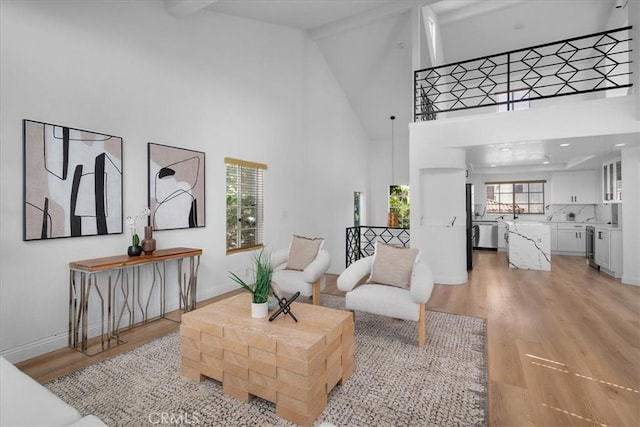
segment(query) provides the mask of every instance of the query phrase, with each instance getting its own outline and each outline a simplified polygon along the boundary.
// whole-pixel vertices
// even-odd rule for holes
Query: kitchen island
[[[551,271],[551,248],[550,225],[538,222],[520,221],[506,221],[507,231],[507,254],[510,268]]]

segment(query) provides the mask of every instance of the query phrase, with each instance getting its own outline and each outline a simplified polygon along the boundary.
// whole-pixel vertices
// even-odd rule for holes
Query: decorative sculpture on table
[[[143,250],[142,246],[140,246],[140,239],[136,229],[136,223],[141,219],[149,216],[150,212],[149,208],[145,207],[136,217],[127,216],[126,221],[130,228],[131,234],[131,246],[128,247],[127,254],[130,256],[138,256],[142,254]]]
[[[293,301],[295,301],[300,294],[299,290],[289,299],[285,298],[281,298],[276,295],[277,300],[278,298],[278,303],[280,307],[275,313],[270,316],[269,321],[273,321],[282,313],[290,315],[297,323],[298,321],[295,316],[292,312],[290,306]]]
[[[153,237],[153,227],[149,225],[144,227],[144,239],[142,242],[142,249],[146,255],[151,255],[155,251],[156,247],[156,241]]]

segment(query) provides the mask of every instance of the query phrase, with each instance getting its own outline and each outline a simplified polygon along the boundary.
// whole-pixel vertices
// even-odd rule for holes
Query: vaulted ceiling
[[[551,1],[533,0],[366,0],[242,0],[164,0],[166,10],[178,18],[194,13],[223,13],[304,30],[316,41],[372,141],[389,139],[391,130],[389,116],[395,115],[394,133],[397,140],[408,140],[408,125],[411,121],[413,97],[412,28],[411,10],[417,5],[429,5],[436,14],[440,28],[444,62],[449,63],[606,30],[615,21],[615,14],[627,13],[626,9],[615,9],[615,0],[557,0]],[[501,166],[523,166],[523,162],[516,161],[536,151],[532,146],[513,146],[509,156],[503,154]],[[468,158],[480,168],[490,167],[496,159],[490,160],[495,147],[469,149]],[[570,148],[554,152],[558,164],[567,164],[588,155]],[[592,141],[594,155],[610,149]]]

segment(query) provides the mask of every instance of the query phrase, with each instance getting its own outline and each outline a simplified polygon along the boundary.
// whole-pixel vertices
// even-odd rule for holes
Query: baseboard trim
[[[3,350],[0,355],[14,364],[26,360],[63,348],[68,347],[68,331],[57,331],[52,335],[44,337],[40,339]],[[206,289],[198,288],[197,297],[197,301],[202,301],[239,289],[237,284],[230,282],[219,286],[211,287]],[[89,338],[97,336],[101,333],[101,326],[100,322],[96,322],[89,325],[88,330],[88,334]],[[178,301],[167,301],[167,311],[178,310]],[[128,325],[128,316],[122,316],[121,325]]]
[[[626,275],[623,274],[621,280],[622,283],[625,284],[636,286],[640,286],[640,278],[636,277],[633,277]]]

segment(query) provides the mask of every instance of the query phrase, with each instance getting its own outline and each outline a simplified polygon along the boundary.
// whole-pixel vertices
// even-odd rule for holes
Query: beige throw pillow
[[[292,239],[289,251],[289,256],[286,269],[303,271],[312,261],[314,261],[322,247],[324,239],[320,238],[310,238],[294,235]]]
[[[419,254],[419,250],[410,248],[402,248],[389,245],[376,241],[376,246],[372,270],[371,274],[368,281],[375,283],[393,286],[409,290],[414,266],[417,261]]]

